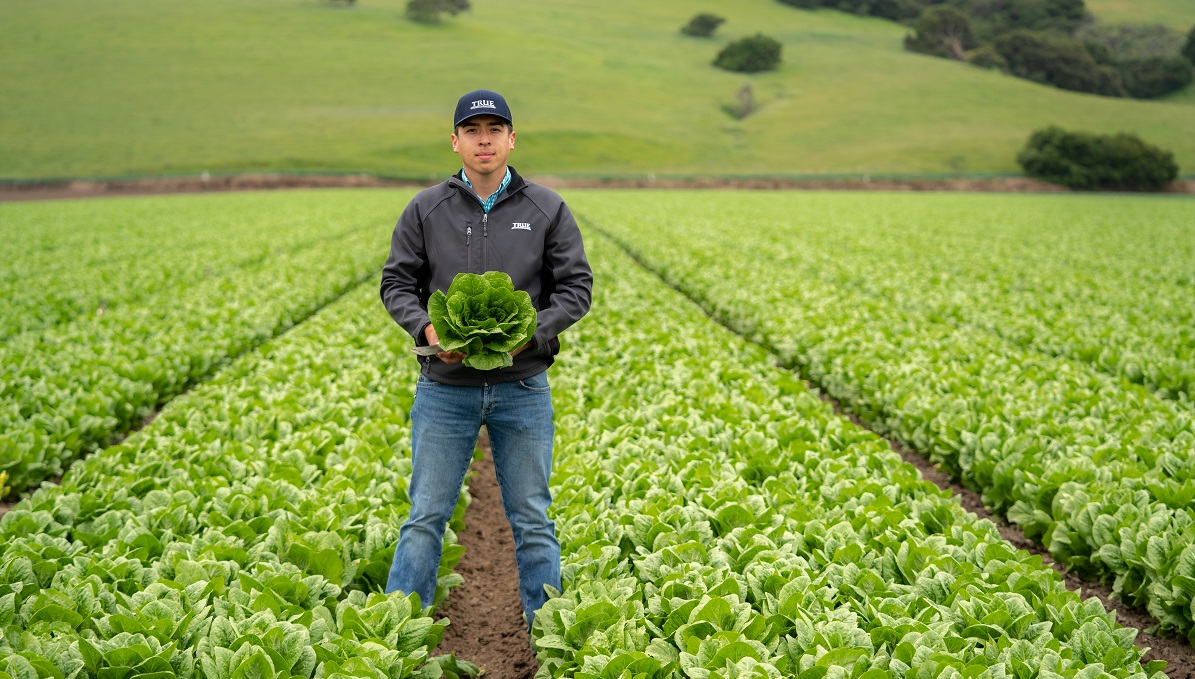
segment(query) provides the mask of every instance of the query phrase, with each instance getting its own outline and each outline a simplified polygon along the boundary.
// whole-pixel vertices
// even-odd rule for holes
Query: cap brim
[[[494,112],[479,112],[462,118],[454,123],[454,127],[458,127],[465,122],[473,118],[483,116],[490,116],[497,117],[505,121],[513,127],[513,121],[507,117]]]

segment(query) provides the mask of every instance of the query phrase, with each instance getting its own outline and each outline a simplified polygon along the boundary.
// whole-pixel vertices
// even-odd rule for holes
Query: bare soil
[[[362,188],[424,187],[434,183],[388,179],[366,174],[350,175],[328,175],[242,174],[234,175],[98,180],[31,180],[0,183],[0,201],[41,200],[178,193],[309,188]],[[532,180],[553,189],[602,188],[817,190],[949,191],[1039,193],[1069,192],[1066,188],[1025,177],[969,178],[963,177],[938,179],[846,177],[831,178],[735,177],[656,178],[652,176],[610,179],[538,176]],[[1173,182],[1166,188],[1168,193],[1195,194],[1195,180],[1186,179]]]
[[[495,679],[532,679],[538,668],[524,620],[518,589],[518,579],[512,531],[502,508],[500,491],[494,470],[488,439],[483,430],[479,445],[487,457],[472,464],[473,476],[468,489],[472,499],[465,518],[466,529],[458,535],[458,542],[467,549],[455,570],[466,582],[453,590],[437,612],[451,621],[435,655],[452,653],[483,668],[483,676]]]
[[[1151,649],[1141,658],[1143,662],[1159,659],[1169,662],[1165,672],[1172,679],[1195,679],[1195,651],[1186,638],[1169,635],[1152,634],[1144,631],[1159,624],[1145,609],[1129,606],[1118,598],[1113,598],[1111,588],[1102,583],[1082,580],[1067,570],[1066,566],[1055,561],[1046,549],[1026,537],[1020,527],[1009,523],[1003,517],[997,517],[984,506],[979,494],[957,482],[924,456],[895,440],[879,434],[853,414],[845,411],[839,402],[820,391],[817,386],[806,381],[810,388],[824,400],[832,404],[838,414],[846,417],[859,426],[877,433],[908,463],[918,468],[924,478],[952,494],[966,510],[993,522],[1003,538],[1015,547],[1041,557],[1043,561],[1061,575],[1068,589],[1079,592],[1083,599],[1097,597],[1106,609],[1115,611],[1118,622],[1123,626],[1138,629],[1138,634],[1134,642],[1138,647]]]

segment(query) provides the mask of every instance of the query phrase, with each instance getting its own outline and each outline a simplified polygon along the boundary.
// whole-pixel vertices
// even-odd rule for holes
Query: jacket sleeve
[[[388,312],[395,321],[415,339],[416,345],[427,345],[423,330],[430,322],[423,300],[424,296],[421,281],[427,281],[428,262],[423,237],[423,225],[418,206],[414,200],[404,210],[393,232],[390,254],[383,268],[381,280],[381,298]]]
[[[547,234],[544,252],[544,266],[551,275],[555,286],[549,297],[549,304],[538,313],[537,326],[534,336],[534,347],[543,347],[556,336],[582,318],[590,309],[593,275],[585,254],[581,235],[578,225],[566,204],[560,200],[558,211]]]

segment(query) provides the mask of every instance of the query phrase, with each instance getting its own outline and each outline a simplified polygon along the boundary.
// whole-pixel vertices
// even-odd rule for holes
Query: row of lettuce
[[[978,520],[900,461],[881,439],[837,416],[790,373],[770,367],[774,358],[718,327],[599,237],[588,244],[599,275],[594,313],[570,333],[561,366],[553,370],[558,439],[553,509],[564,553],[564,593],[550,600],[532,630],[544,677],[859,677],[1162,679],[1159,663],[1140,665],[1141,652],[1096,600],[1080,601],[1041,560],[1010,548],[990,522]],[[374,286],[364,285],[288,334],[248,354],[195,391],[174,401],[148,429],[75,465],[60,486],[39,489],[0,520],[0,679],[56,677],[428,677],[476,674],[477,668],[450,657],[432,657],[444,628],[406,596],[379,594],[406,509],[407,450],[413,370],[395,369],[409,342],[379,309]],[[447,546],[437,601],[460,579],[450,571],[462,550]],[[453,525],[458,528],[468,497],[463,494]]]
[[[4,262],[0,285],[11,294],[3,310],[0,350],[0,466],[15,494],[63,473],[72,461],[105,446],[145,421],[164,403],[215,373],[230,360],[287,330],[357,284],[376,275],[384,255],[395,197],[366,193],[284,195],[139,199],[98,204],[94,201],[3,206]]]
[[[982,328],[1024,348],[1089,364],[1101,371],[1140,384],[1164,398],[1190,401],[1195,385],[1195,252],[1190,237],[1190,208],[1181,201],[1089,200],[1085,197],[946,197],[913,199],[886,196],[881,210],[845,210],[830,221],[815,219],[756,234],[765,250],[786,237],[792,247],[792,228],[798,229],[800,241],[836,255],[818,263],[820,279],[857,288],[862,292],[939,321]]]
[[[1095,598],[1081,601],[1041,559],[1011,548],[989,521],[977,519],[903,461],[882,439],[842,418],[762,349],[746,343],[703,316],[698,308],[637,267],[604,239],[590,238],[586,245],[601,266],[594,313],[572,332],[558,368],[553,369],[558,445],[553,491],[555,516],[564,554],[564,591],[537,615],[533,632],[543,675],[558,677],[794,677],[846,679],[897,677],[956,678],[1160,677],[1161,662],[1141,665],[1134,630],[1120,628]]]
[[[274,257],[349,234],[352,228],[336,231],[336,226],[359,228],[326,202],[305,194],[255,196],[235,194],[218,197],[169,199],[149,198],[9,204],[0,206],[0,261],[0,295],[6,302],[0,310],[0,340],[138,304],[155,304],[201,281],[258,265]]]
[[[1141,296],[1139,316],[1162,323],[1178,282],[1161,273],[1150,274],[1130,253],[1129,240],[1139,238],[1155,253],[1164,247],[1114,201],[1036,198],[1038,210],[1010,210],[1009,198],[948,197],[904,203],[909,213],[894,212],[902,203],[891,196],[737,196],[732,203],[717,195],[589,196],[579,200],[580,210],[645,264],[727,326],[774,351],[870,425],[926,453],[983,495],[985,503],[1017,524],[1083,577],[1108,580],[1127,603],[1146,606],[1164,629],[1195,636],[1195,434],[1189,397],[1165,398],[1087,361],[1011,339],[984,326],[1017,316],[1017,307],[992,315],[1001,297],[967,297],[983,287],[967,281],[985,275],[958,263],[957,286],[944,281],[948,265],[918,269],[944,253],[933,241],[1000,250],[1040,230],[1043,253],[1034,254],[1025,267],[1056,258],[1053,284],[1040,289],[1042,298],[1064,299],[1094,278],[1081,249],[1057,249],[1053,231],[1101,221],[1108,227],[1098,241],[1109,247],[1120,233],[1121,285],[1135,288],[1157,274],[1159,293]],[[862,244],[871,235],[904,231],[912,244],[886,259]],[[1014,298],[1026,305],[1018,311],[1042,319],[1041,328],[1062,329],[1026,296]],[[1132,335],[1133,327],[1095,312],[1090,321],[1096,326]],[[1174,203],[1138,201],[1134,209],[1169,214]],[[997,208],[1005,230],[981,231],[992,223],[978,214]],[[1077,293],[1075,315],[1090,314],[1096,303]],[[1025,221],[1046,210],[1052,214],[1051,229]],[[1168,262],[1191,262],[1192,252],[1180,249]],[[1069,339],[1042,335],[1037,339],[1071,346]],[[941,311],[954,298],[953,316]],[[917,242],[931,254],[919,258]],[[1184,330],[1157,329],[1159,336]],[[937,210],[938,222],[924,215]]]
[[[122,442],[75,464],[59,486],[44,486],[0,518],[0,679],[116,678],[139,676],[221,679],[249,677],[325,677],[400,678],[477,675],[477,668],[448,656],[432,657],[446,626],[412,596],[382,594],[399,528],[408,511],[409,433],[407,414],[413,395],[415,362],[400,367],[410,341],[379,308],[375,286],[367,283],[290,332],[239,359],[212,380],[170,404],[150,426]],[[453,543],[469,498],[463,490],[446,543],[437,600],[462,580],[451,571],[464,550]]]

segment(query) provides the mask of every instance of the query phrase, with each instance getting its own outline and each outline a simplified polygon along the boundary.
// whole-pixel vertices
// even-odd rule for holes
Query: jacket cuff
[[[420,325],[414,337],[415,342],[415,346],[429,346],[429,342],[427,340],[425,332],[427,327],[431,325],[430,320]]]

